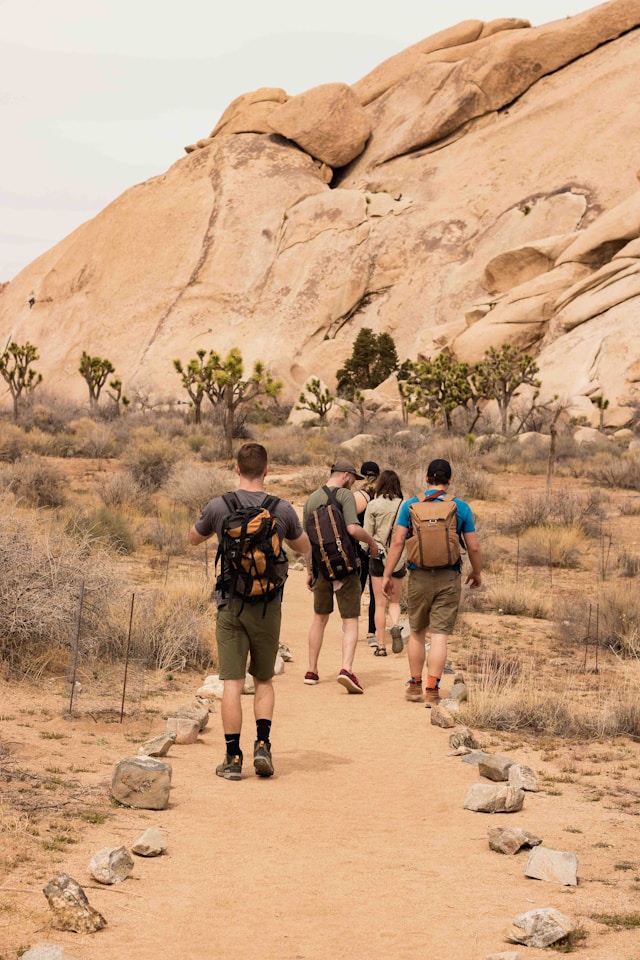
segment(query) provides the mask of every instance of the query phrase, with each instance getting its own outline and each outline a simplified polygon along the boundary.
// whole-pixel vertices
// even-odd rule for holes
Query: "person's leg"
[[[225,679],[223,693],[221,703],[221,716],[224,736],[236,734],[240,736],[242,725],[242,716],[241,697],[245,682],[244,676],[241,680]]]
[[[443,674],[446,663],[447,655],[447,647],[449,635],[444,633],[436,633],[434,632],[430,634],[430,645],[427,662],[427,667],[428,677],[427,686],[434,686],[438,685],[429,681],[433,678],[439,681]]]
[[[409,574],[407,597],[409,616],[410,635],[407,647],[407,653],[410,672],[410,679],[406,686],[405,695],[407,700],[417,702],[423,702],[422,685],[422,675],[426,657],[425,646],[426,631],[429,624],[429,615],[431,598],[430,593],[430,579],[426,571],[418,570],[411,570]]]
[[[455,571],[448,570],[436,572],[436,587],[430,617],[430,631],[431,639],[427,667],[426,699],[428,707],[433,703],[437,703],[440,697],[439,690],[440,680],[444,672],[447,656],[448,639],[453,630],[459,606],[461,590],[461,575]]]
[[[391,622],[390,632],[392,639],[392,653],[397,654],[402,653],[404,646],[401,629],[399,625],[400,614],[401,610],[400,605],[400,599],[402,592],[402,579],[398,578],[392,578],[391,583],[391,595],[388,601],[388,606]]]
[[[324,614],[314,613],[308,639],[309,655],[309,672],[317,675],[319,654],[322,647],[325,629],[329,619],[330,614]]]
[[[254,768],[258,777],[271,777],[274,773],[274,769],[271,751],[271,723],[274,709],[275,693],[272,680],[262,681],[255,678],[254,714],[256,721],[256,740],[254,746]]]
[[[361,587],[358,577],[354,575],[346,579],[336,594],[338,606],[343,623],[342,660],[342,667],[337,679],[350,693],[363,693],[363,688],[353,673],[353,665],[358,639],[358,629],[360,613]]]
[[[217,775],[230,780],[239,780],[241,776],[243,756],[240,744],[242,725],[241,696],[245,681],[247,658],[249,650],[249,638],[233,604],[218,609],[216,628],[216,634],[219,662],[219,674],[224,683],[221,705],[221,716],[225,742],[225,759],[216,769]]]
[[[358,617],[353,618],[344,618],[343,621],[344,628],[342,644],[342,668],[352,674],[353,670],[353,664],[358,638]]]
[[[384,631],[382,634],[377,631],[376,608],[377,610],[377,597],[373,588],[371,575],[368,577],[369,591],[368,627],[369,633],[375,632],[379,643],[384,645]]]
[[[375,631],[377,639],[378,649],[385,649],[386,619],[386,599],[382,591],[382,577],[371,577],[370,582],[374,604],[375,616]]]

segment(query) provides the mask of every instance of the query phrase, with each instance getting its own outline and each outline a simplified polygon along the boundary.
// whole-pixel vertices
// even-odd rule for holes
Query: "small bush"
[[[128,447],[123,458],[126,466],[131,475],[141,488],[148,490],[158,490],[165,484],[169,477],[173,466],[180,457],[180,448],[174,443],[156,435],[139,438],[134,437],[132,442]]]
[[[534,587],[517,584],[513,584],[494,588],[489,592],[493,611],[501,615],[509,615],[529,617],[535,619],[550,619],[552,615],[546,592]]]
[[[615,584],[605,586],[598,608],[598,625],[600,641],[609,646],[623,658],[640,658],[640,596],[635,583]]]
[[[54,508],[62,506],[66,500],[66,486],[63,478],[59,470],[42,458],[36,457],[28,457],[20,460],[3,471],[2,479],[8,488],[18,500],[24,501],[27,505],[40,508]]]
[[[522,535],[520,543],[520,556],[527,563],[533,565],[549,565],[561,568],[578,568],[586,555],[588,545],[584,534],[578,527],[544,525],[539,527],[529,529]]]
[[[29,442],[27,436],[21,428],[12,423],[3,423],[0,432],[0,462],[13,463],[26,454],[29,449]]]
[[[621,453],[617,450],[610,453],[599,454],[590,460],[584,471],[584,475],[601,485],[613,488],[619,488],[635,490],[640,490],[640,456],[632,452]]]
[[[147,663],[159,670],[180,670],[189,669],[206,670],[214,666],[213,643],[213,634],[215,619],[209,598],[211,587],[207,582],[200,584],[180,584],[144,600],[142,609],[138,608],[136,635],[138,648],[142,651]]]
[[[165,493],[172,501],[185,507],[195,518],[199,515],[202,509],[210,499],[235,488],[237,484],[235,474],[227,470],[213,468],[203,469],[190,463],[181,463],[173,469],[165,488]]]
[[[124,555],[133,553],[136,548],[134,535],[128,522],[124,516],[112,507],[103,506],[95,510],[85,513],[74,512],[72,519],[67,523],[67,532],[73,536],[79,536],[83,541],[97,543],[111,548],[117,552]]]
[[[596,536],[600,534],[604,514],[603,497],[599,491],[592,491],[584,496],[578,495],[550,494],[524,496],[508,516],[504,520],[502,525],[505,532],[522,533],[530,528],[544,525],[571,526],[579,528],[588,536]]]
[[[632,578],[640,575],[640,555],[623,550],[618,557],[617,563],[621,576]]]
[[[148,492],[142,489],[138,483],[130,473],[116,473],[97,483],[97,492],[105,507],[121,507],[126,506],[135,507],[144,510],[148,507]]]

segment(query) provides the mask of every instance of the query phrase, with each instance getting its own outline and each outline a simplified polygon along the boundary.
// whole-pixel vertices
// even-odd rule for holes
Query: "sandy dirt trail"
[[[213,771],[223,755],[223,740],[218,705],[198,744],[171,748],[173,782],[169,809],[157,813],[120,808],[103,826],[94,827],[60,867],[84,884],[91,903],[108,919],[107,928],[91,936],[52,931],[44,897],[36,941],[61,944],[81,960],[134,957],[138,960],[171,960],[211,956],[223,960],[321,960],[416,960],[423,957],[475,960],[508,948],[502,933],[514,916],[535,907],[552,906],[570,912],[569,891],[523,878],[524,857],[504,857],[488,850],[486,827],[504,822],[548,836],[550,820],[559,815],[558,798],[537,794],[520,815],[488,817],[463,810],[466,789],[478,779],[477,768],[448,755],[448,732],[430,725],[430,710],[402,698],[407,671],[405,654],[375,659],[362,639],[354,667],[365,688],[365,695],[350,695],[336,682],[341,636],[337,613],[330,621],[320,661],[321,683],[314,687],[304,685],[307,634],[312,608],[302,573],[293,572],[287,588],[282,637],[296,658],[276,681],[276,708],[272,739],[276,775],[268,781],[256,777],[250,760],[255,733],[252,697],[243,697],[245,721],[242,746],[248,761],[241,783],[218,779]],[[168,854],[154,859],[135,858],[134,875],[116,888],[89,884],[86,867],[91,855],[103,845],[131,845],[150,824],[164,829],[168,842]],[[543,957],[543,951],[527,949],[527,960]],[[122,740],[120,757],[136,752]],[[608,956],[593,950],[588,957]]]

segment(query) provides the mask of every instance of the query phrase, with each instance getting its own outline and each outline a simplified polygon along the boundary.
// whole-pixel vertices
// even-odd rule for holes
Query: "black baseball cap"
[[[429,465],[427,469],[427,479],[437,479],[442,476],[447,481],[451,479],[452,473],[450,463],[443,459],[434,459]]]
[[[366,477],[379,477],[380,473],[380,467],[376,462],[372,461],[366,461],[361,464],[360,472]]]

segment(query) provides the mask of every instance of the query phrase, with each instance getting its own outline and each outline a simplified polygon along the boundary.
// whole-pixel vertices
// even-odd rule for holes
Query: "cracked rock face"
[[[458,360],[477,362],[488,348],[508,342],[533,352],[540,369],[542,402],[556,395],[581,414],[591,411],[590,397],[607,397],[606,425],[624,427],[639,396],[640,216],[637,144],[640,42],[640,0],[613,1],[535,28],[519,19],[469,20],[416,42],[352,85],[326,84],[292,97],[280,88],[264,87],[233,100],[216,125],[165,173],[136,185],[0,289],[0,335],[36,344],[47,389],[83,400],[85,383],[68,375],[87,346],[112,360],[129,396],[138,388],[169,400],[182,396],[172,359],[188,360],[200,348],[224,353],[239,345],[247,370],[259,358],[285,383],[285,399],[294,401],[310,376],[320,377],[331,389],[361,327],[392,334],[401,360],[450,350]]]

